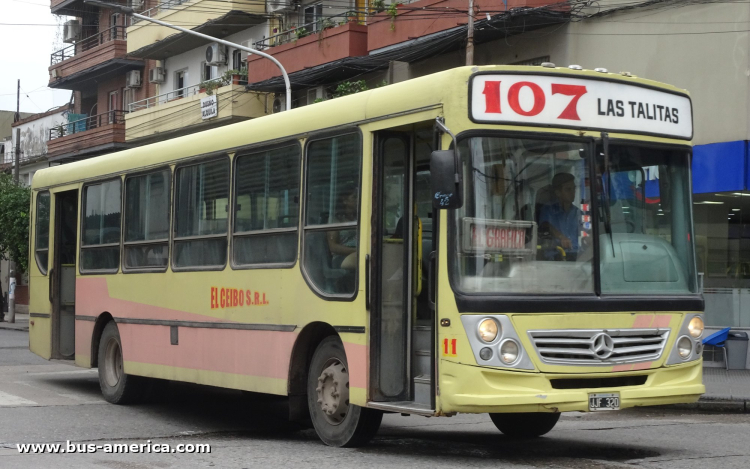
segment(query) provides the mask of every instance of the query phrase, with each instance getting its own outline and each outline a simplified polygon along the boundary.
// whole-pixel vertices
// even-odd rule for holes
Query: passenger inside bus
[[[555,196],[555,200],[543,206],[539,217],[540,231],[548,230],[561,249],[546,249],[544,255],[547,260],[566,260],[575,261],[579,248],[578,238],[581,228],[582,211],[573,204],[576,194],[576,184],[574,176],[569,173],[562,172],[556,174],[552,180],[552,186]]]
[[[356,228],[333,231],[328,232],[328,245],[332,258],[333,267],[352,270],[356,268],[357,234]],[[344,187],[339,194],[337,204],[335,222],[340,223],[355,221],[357,217],[358,187],[352,184]]]

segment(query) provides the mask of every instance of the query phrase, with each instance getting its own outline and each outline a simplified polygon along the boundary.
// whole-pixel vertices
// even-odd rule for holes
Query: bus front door
[[[425,314],[420,300],[422,288],[422,263],[423,223],[419,214],[422,206],[419,195],[424,191],[422,186],[429,183],[429,169],[420,163],[420,153],[430,154],[428,150],[420,151],[420,130],[414,129],[410,131],[398,132],[390,131],[377,134],[374,171],[372,256],[371,261],[371,363],[370,401],[373,406],[385,409],[389,406],[425,410],[433,408],[432,377],[432,332],[430,313]],[[424,130],[429,135],[431,128]]]
[[[75,288],[77,259],[76,254],[76,237],[78,221],[78,191],[68,191],[55,194],[54,227],[54,240],[52,268],[49,276],[50,286],[50,300],[52,304],[52,358],[61,359],[74,359],[75,345]]]

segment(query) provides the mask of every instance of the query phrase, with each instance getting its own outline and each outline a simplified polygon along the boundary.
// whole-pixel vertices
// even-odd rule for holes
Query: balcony
[[[97,83],[118,75],[123,75],[129,70],[144,67],[143,61],[126,58],[126,35],[125,28],[121,26],[116,26],[97,33],[51,54],[50,78],[49,87],[80,91],[91,87],[95,88]]]
[[[334,18],[327,18],[322,20],[323,24],[319,26],[315,24],[302,25],[268,38],[263,41],[255,43],[255,47],[273,56],[283,64],[288,73],[292,73],[348,57],[367,56],[367,47],[368,27],[353,21],[338,25]],[[278,67],[268,60],[256,55],[248,55],[248,82],[253,83],[281,75]]]
[[[195,31],[221,38],[266,21],[265,2],[261,1],[235,0],[168,0],[140,14],[177,25],[200,25],[192,28]],[[182,33],[177,33],[172,29],[142,20],[134,22],[128,29],[127,52],[138,57],[154,59],[162,59],[182,53],[208,43],[209,41]]]
[[[48,157],[51,161],[55,161],[94,156],[126,148],[125,139],[125,111],[116,110],[105,113],[88,117],[57,126],[49,130]]]
[[[369,53],[389,46],[467,24],[467,4],[465,0],[422,0],[410,3],[406,8],[397,8],[397,14],[394,18],[387,12],[383,12],[368,18],[368,40],[367,49]],[[492,16],[505,11],[522,8],[528,9],[549,6],[557,10],[568,9],[569,5],[561,3],[560,0],[507,0],[507,4],[503,5],[495,0],[475,0],[474,4],[476,9],[475,21],[483,19],[486,11]]]
[[[82,11],[89,10],[97,7],[92,7],[84,3],[84,0],[51,0],[50,9],[52,14],[67,16],[80,17]]]
[[[243,83],[223,85],[214,91],[218,101],[217,105],[218,115],[209,119],[202,118],[201,99],[208,95],[200,84],[172,91],[130,104],[130,111],[125,118],[125,142],[142,144],[161,140],[262,116],[266,114],[266,95],[262,93],[246,92]]]

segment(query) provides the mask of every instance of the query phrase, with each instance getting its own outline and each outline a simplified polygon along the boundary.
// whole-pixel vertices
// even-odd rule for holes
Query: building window
[[[118,91],[113,91],[109,93],[108,110],[108,121],[110,125],[116,122],[116,114],[118,102]]]
[[[294,264],[297,253],[297,235],[299,200],[299,180],[300,150],[297,145],[241,155],[237,159],[235,175],[235,217],[233,247],[233,264],[238,265],[281,264]]]
[[[199,267],[222,268],[226,264],[229,191],[229,160],[226,158],[178,168],[175,175],[173,268],[181,269]]]
[[[206,62],[202,62],[201,65],[201,80],[204,81],[211,80],[213,77],[213,71],[214,67],[210,66]]]
[[[141,176],[127,177],[126,182],[125,226],[124,245],[124,267],[162,270],[166,269],[168,261],[169,215],[169,181],[170,171],[167,169]]]
[[[117,179],[102,183],[89,185],[84,188],[84,197],[82,237],[81,248],[81,271],[117,271],[119,264],[121,213],[121,180]]]
[[[325,295],[351,297],[356,291],[359,191],[361,146],[359,134],[348,134],[340,136],[312,141],[307,148],[306,186],[304,240],[304,270],[308,279],[319,292]]]
[[[243,52],[239,49],[234,49],[232,55],[232,68],[235,70],[239,70],[247,67],[243,59]]]
[[[118,33],[120,29],[120,13],[113,13],[110,18],[110,40],[123,39],[122,33]]]
[[[323,16],[323,7],[322,3],[306,6],[303,11],[304,24],[307,29],[311,31],[318,31],[321,27],[320,22]]]
[[[49,239],[50,211],[50,193],[47,191],[37,193],[36,208],[36,219],[35,232],[36,236],[35,249],[35,256],[38,268],[43,275],[47,275],[48,265]]]
[[[130,110],[130,106],[134,101],[134,96],[135,90],[129,88],[123,89],[122,109],[127,112],[131,111]]]
[[[176,98],[180,98],[184,97],[184,93],[185,93],[184,89],[187,85],[186,83],[188,74],[186,70],[182,70],[175,72],[175,82],[174,87]]]

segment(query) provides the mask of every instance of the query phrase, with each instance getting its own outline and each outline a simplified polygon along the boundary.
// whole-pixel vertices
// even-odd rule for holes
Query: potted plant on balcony
[[[374,0],[370,3],[370,7],[371,13],[380,13],[384,11],[385,11],[386,7],[385,6],[384,0]]]
[[[295,30],[296,39],[298,40],[307,36],[310,34],[308,30],[304,27],[300,27]]]

